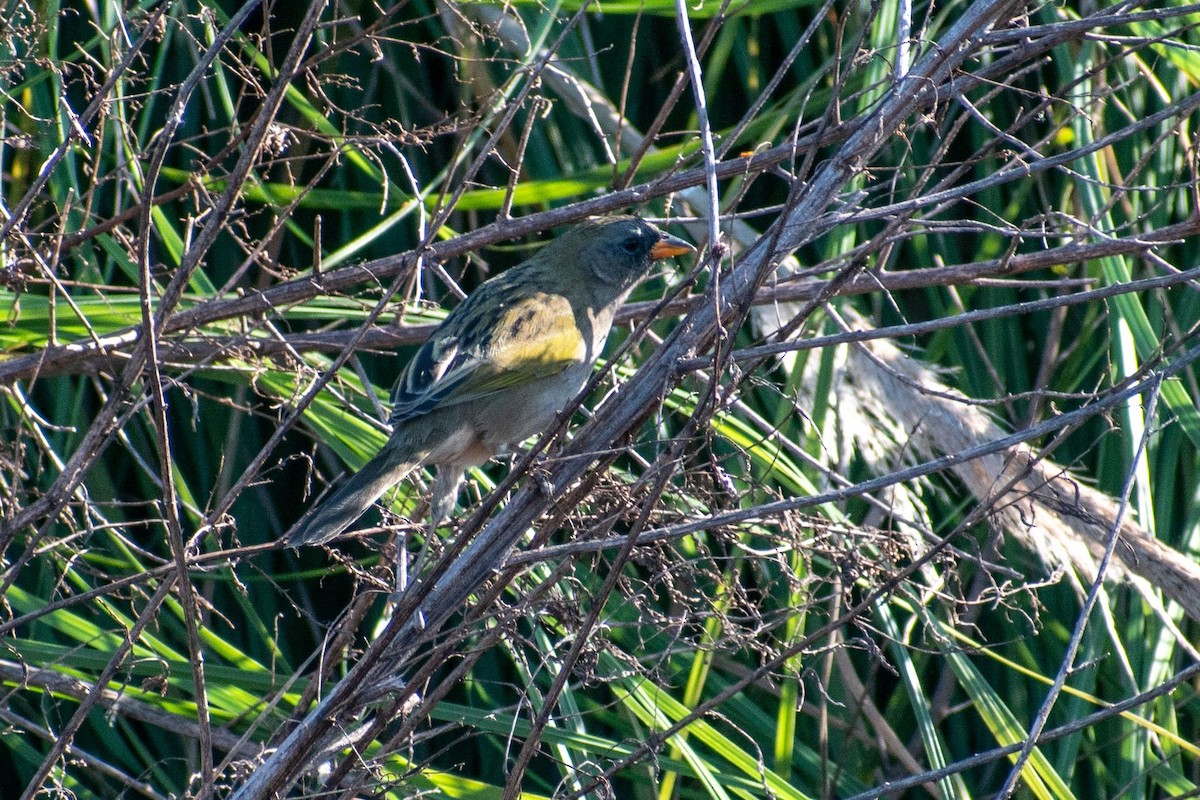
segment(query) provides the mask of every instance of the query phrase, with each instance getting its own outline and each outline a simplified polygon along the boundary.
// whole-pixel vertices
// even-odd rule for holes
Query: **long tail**
[[[330,496],[309,512],[284,538],[288,545],[293,547],[321,544],[339,535],[351,525],[389,488],[420,466],[421,461],[405,448],[397,447],[390,440],[382,450]]]

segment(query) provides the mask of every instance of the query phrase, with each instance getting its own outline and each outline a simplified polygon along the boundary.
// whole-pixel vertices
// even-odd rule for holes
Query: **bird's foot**
[[[531,465],[528,471],[528,475],[542,493],[548,498],[552,499],[555,495],[556,489],[554,484],[550,478],[550,471],[545,467],[543,459],[537,459]]]

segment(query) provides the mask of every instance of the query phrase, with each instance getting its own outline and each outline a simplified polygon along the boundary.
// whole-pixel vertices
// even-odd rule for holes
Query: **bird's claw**
[[[552,499],[555,495],[555,487],[549,476],[549,471],[540,465],[536,465],[529,470],[529,475],[542,493],[548,498]]]

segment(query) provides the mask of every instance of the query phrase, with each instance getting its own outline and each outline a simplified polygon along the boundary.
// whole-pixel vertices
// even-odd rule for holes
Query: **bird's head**
[[[624,295],[648,273],[655,260],[694,252],[695,248],[682,240],[665,233],[653,225],[635,216],[613,216],[586,220],[557,239],[552,246],[564,260],[572,257],[580,269],[582,279],[595,281],[617,296]]]

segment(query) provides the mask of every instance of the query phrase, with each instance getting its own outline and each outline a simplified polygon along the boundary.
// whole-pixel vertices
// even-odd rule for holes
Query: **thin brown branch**
[[[1200,217],[1148,233],[1068,245],[974,263],[858,275],[836,289],[835,296],[851,296],[943,286],[969,285],[991,277],[1008,276],[1111,256],[1142,254],[1200,233]],[[288,334],[281,337],[222,336],[164,337],[158,349],[164,366],[176,369],[228,359],[243,360],[306,352],[341,353],[357,338],[357,330]],[[112,364],[126,361],[121,349],[135,341],[131,335],[115,335],[99,338],[105,349],[73,345],[45,348],[36,356],[23,356],[0,363],[0,381],[26,380],[69,374],[92,374],[109,371]],[[388,353],[424,342],[436,323],[398,327],[393,325],[371,327],[357,340],[359,349]],[[825,281],[792,279],[768,285],[755,292],[754,305],[810,301],[823,293]],[[662,306],[655,300],[626,305],[616,318],[619,324],[637,323]],[[703,298],[694,295],[671,301],[656,312],[662,318],[681,316],[692,311]],[[831,266],[820,265],[808,271],[825,273]]]

